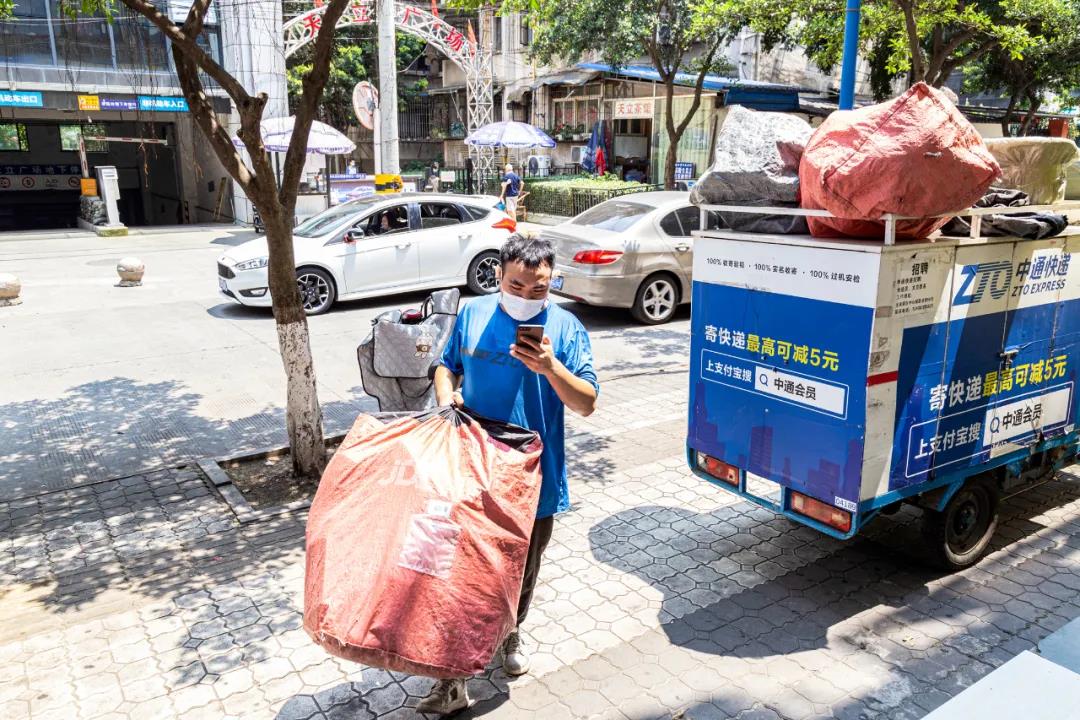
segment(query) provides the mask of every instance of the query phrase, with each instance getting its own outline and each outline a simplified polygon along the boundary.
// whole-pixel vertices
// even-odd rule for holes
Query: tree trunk
[[[1003,137],[1009,137],[1011,133],[1009,128],[1010,120],[1018,102],[1020,93],[1019,92],[1015,92],[1010,95],[1010,99],[1001,122],[1001,126]]]
[[[675,186],[675,176],[678,146],[682,133],[676,126],[674,119],[674,109],[673,105],[674,95],[674,75],[665,82],[666,101],[665,114],[665,122],[669,145],[665,157],[663,179],[665,190],[673,190]]]
[[[1021,125],[1019,135],[1026,136],[1032,131],[1036,113],[1041,105],[1040,98],[1029,91],[1027,95],[1030,104],[1029,109]]]
[[[913,2],[901,1],[897,3],[901,9],[905,22],[905,28],[911,59],[910,84],[913,85],[925,79],[925,70],[922,57],[921,40],[914,14]]]
[[[252,199],[263,218],[269,253],[268,277],[280,353],[286,377],[286,423],[294,472],[297,476],[317,479],[325,467],[326,459],[321,410],[318,402],[316,380],[306,317],[297,285],[291,219],[272,188],[252,194]]]
[[[268,247],[268,280],[280,349],[287,382],[287,428],[296,475],[317,478],[326,464],[322,422],[307,323],[296,282],[292,232],[292,221],[310,127],[328,78],[335,28],[350,0],[330,0],[322,16],[312,55],[312,69],[303,77],[303,92],[296,108],[293,136],[288,149],[280,188],[264,149],[259,126],[268,97],[264,92],[252,95],[196,42],[213,0],[193,0],[182,28],[148,0],[120,0],[124,5],[147,19],[170,40],[178,81],[194,120],[206,136],[213,151],[258,210],[264,222]],[[227,92],[239,113],[240,127],[236,134],[243,142],[251,161],[250,169],[234,146],[228,129],[221,125],[206,93],[199,72],[208,74]]]

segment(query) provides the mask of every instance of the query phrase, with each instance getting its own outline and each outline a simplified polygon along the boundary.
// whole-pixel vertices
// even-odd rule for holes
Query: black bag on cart
[[[420,311],[387,311],[374,318],[371,334],[356,348],[364,392],[378,400],[380,411],[421,411],[436,407],[433,380],[434,369],[455,326],[460,295],[457,288],[435,292],[426,299]]]

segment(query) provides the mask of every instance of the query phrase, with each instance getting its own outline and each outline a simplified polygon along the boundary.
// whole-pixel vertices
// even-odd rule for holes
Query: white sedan
[[[337,300],[365,298],[401,292],[467,285],[474,293],[485,294],[497,291],[498,250],[516,227],[515,221],[494,206],[499,202],[496,197],[409,193],[389,196],[370,196],[333,207],[302,222],[293,230],[297,280],[307,315],[325,313]],[[270,307],[267,240],[260,237],[230,249],[217,262],[220,293],[246,306]]]

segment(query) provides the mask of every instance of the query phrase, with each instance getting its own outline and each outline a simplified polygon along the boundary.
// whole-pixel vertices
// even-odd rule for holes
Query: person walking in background
[[[502,179],[502,191],[499,199],[505,204],[507,214],[515,220],[517,219],[517,212],[518,200],[524,187],[524,183],[520,176],[514,172],[514,166],[508,162],[504,167],[505,173]]]
[[[531,659],[519,632],[529,610],[544,551],[552,535],[555,514],[570,509],[564,445],[564,411],[566,407],[585,417],[594,412],[599,391],[589,337],[579,320],[561,306],[550,303],[548,296],[555,256],[552,242],[512,234],[501,249],[500,293],[478,298],[462,308],[433,379],[438,404],[464,407],[486,417],[511,423],[539,432],[542,442],[540,496],[524,570],[515,626],[503,643],[503,670],[511,676],[527,673]],[[436,681],[429,695],[415,708],[420,712],[447,714],[469,707],[466,677]],[[543,325],[543,337],[537,342],[517,337],[520,324]]]

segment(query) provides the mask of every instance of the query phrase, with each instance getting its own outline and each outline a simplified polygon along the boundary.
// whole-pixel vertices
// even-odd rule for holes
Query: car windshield
[[[385,200],[385,197],[371,197],[356,200],[332,207],[307,219],[296,227],[293,232],[294,236],[303,237],[316,237],[322,235],[332,228],[352,217],[364,212],[376,204]]]
[[[609,200],[593,207],[573,219],[572,224],[592,227],[599,229],[617,232],[625,231],[650,212],[653,208],[647,205],[621,200]]]

